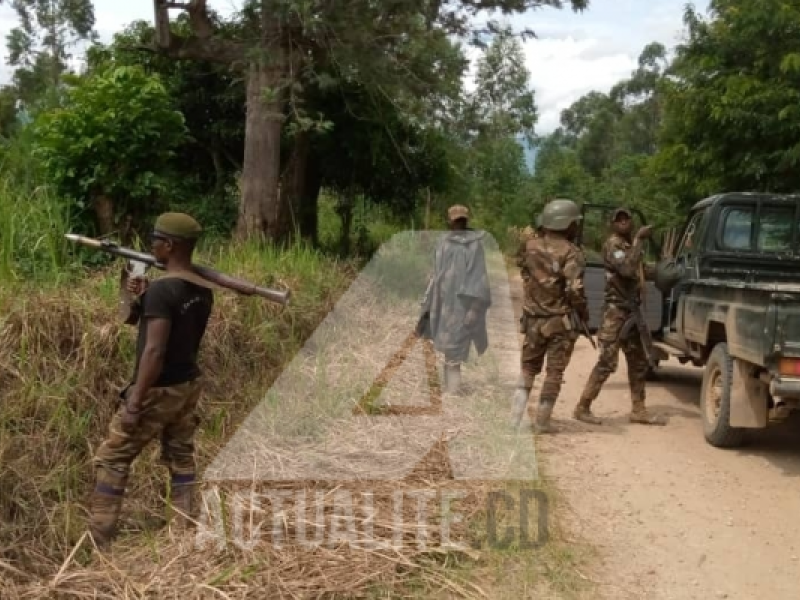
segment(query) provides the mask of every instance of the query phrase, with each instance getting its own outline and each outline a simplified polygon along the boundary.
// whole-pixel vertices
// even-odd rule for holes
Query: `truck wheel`
[[[731,427],[729,423],[730,413],[730,402],[733,362],[729,354],[727,343],[719,343],[714,348],[706,364],[703,378],[701,396],[701,410],[705,439],[712,446],[722,448],[729,448],[741,445],[745,434],[744,429]]]

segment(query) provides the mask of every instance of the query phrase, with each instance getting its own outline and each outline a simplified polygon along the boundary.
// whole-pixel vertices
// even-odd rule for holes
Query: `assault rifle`
[[[138,318],[134,310],[134,299],[126,289],[126,284],[129,278],[142,277],[150,266],[164,270],[165,266],[159,262],[150,254],[124,247],[112,241],[97,239],[72,233],[64,235],[70,241],[128,259],[127,263],[123,269],[120,282],[120,313],[126,323],[134,323]],[[193,274],[214,285],[231,290],[246,296],[256,295],[282,305],[287,305],[291,294],[289,290],[282,291],[258,286],[247,281],[229,276],[208,267],[192,264]]]
[[[642,310],[641,304],[637,302],[630,302],[622,306],[630,310],[630,315],[620,330],[619,336],[621,340],[629,335],[633,326],[637,328],[647,361],[651,368],[656,368],[658,360],[656,358],[650,330],[645,320]]]

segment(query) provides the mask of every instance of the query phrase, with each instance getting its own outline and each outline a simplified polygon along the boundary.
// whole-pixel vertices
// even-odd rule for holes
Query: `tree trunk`
[[[351,249],[351,239],[353,215],[353,195],[349,190],[341,196],[336,210],[340,217],[341,221],[340,244],[340,251],[342,255],[349,256]]]
[[[114,205],[112,200],[107,196],[103,194],[97,194],[93,200],[93,206],[100,235],[103,236],[107,235],[114,231]]]
[[[285,235],[286,231],[281,222],[281,201],[278,188],[280,176],[280,142],[283,117],[283,95],[278,89],[281,83],[280,60],[274,60],[274,64],[268,64],[258,61],[251,62],[247,83],[247,108],[244,155],[241,189],[241,200],[236,235],[240,239],[265,236],[273,241],[280,241]],[[269,99],[261,98],[264,93],[269,93]]]
[[[285,210],[284,224],[293,234],[299,230],[300,237],[307,240],[316,246],[317,240],[317,200],[321,182],[318,169],[311,152],[311,138],[308,132],[303,131],[298,133],[294,141],[289,162],[284,173],[281,187],[282,205]]]

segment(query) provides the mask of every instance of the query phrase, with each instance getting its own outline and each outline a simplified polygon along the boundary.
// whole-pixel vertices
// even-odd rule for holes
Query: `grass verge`
[[[414,503],[403,503],[399,546],[362,550],[337,542],[323,546],[282,545],[246,549],[234,545],[198,547],[196,535],[161,527],[165,473],[159,465],[155,443],[135,463],[126,499],[121,536],[111,558],[94,555],[85,534],[86,501],[92,480],[90,459],[105,433],[118,390],[125,384],[132,365],[135,331],[120,324],[116,314],[116,270],[75,281],[74,285],[9,285],[0,292],[0,362],[3,394],[0,421],[0,598],[102,598],[425,597],[520,597],[544,590],[565,598],[580,591],[579,556],[559,536],[553,522],[554,490],[539,483],[472,482],[455,487],[464,494],[459,507],[464,519],[452,529],[453,539],[464,542],[464,549],[441,549],[441,536],[420,548]],[[227,273],[270,285],[292,288],[295,301],[285,310],[258,299],[219,294],[202,355],[210,384],[202,400],[202,426],[196,447],[201,470],[215,458],[288,364],[297,358],[301,376],[318,367],[302,362],[302,349],[312,333],[321,330],[333,357],[332,368],[322,393],[285,395],[284,414],[277,413],[265,441],[275,464],[286,465],[299,454],[297,446],[281,446],[281,417],[329,412],[352,402],[337,386],[356,371],[368,372],[388,351],[374,341],[389,317],[397,319],[388,329],[403,331],[412,312],[389,310],[396,302],[415,304],[419,294],[408,292],[417,283],[407,262],[392,263],[392,271],[404,277],[376,279],[349,299],[353,320],[332,320],[326,330],[319,325],[336,303],[339,309],[356,269],[299,248],[279,254],[244,245],[201,257]],[[512,541],[506,548],[488,544],[490,494],[500,491],[518,499],[524,488],[546,493],[550,517],[547,544],[527,549]],[[450,465],[439,441],[404,480],[371,484],[375,511],[356,517],[359,530],[369,523],[378,537],[397,534],[392,494],[425,489],[439,495],[454,487]],[[472,395],[484,408],[507,405],[492,361],[484,361],[485,374]],[[335,427],[328,432],[309,428],[309,438],[331,436],[326,458],[354,457],[352,431]],[[402,451],[385,447],[387,429],[398,423],[388,420],[368,427],[363,438],[390,458],[402,457]],[[327,499],[344,490],[316,481],[289,483],[275,483],[271,489],[320,493]],[[506,525],[519,526],[519,510],[501,508],[492,521],[501,539]],[[281,531],[291,538],[306,518],[282,512]],[[526,517],[532,539],[541,539],[536,501]],[[354,346],[342,348],[337,333],[360,327]],[[480,412],[462,413],[466,430],[483,428]],[[327,529],[339,518],[336,504],[320,508]],[[258,520],[262,506],[240,506],[246,519]],[[392,293],[379,303],[374,285]],[[368,482],[354,482],[351,497]],[[397,262],[406,250],[385,257]],[[403,388],[394,397],[410,397]]]

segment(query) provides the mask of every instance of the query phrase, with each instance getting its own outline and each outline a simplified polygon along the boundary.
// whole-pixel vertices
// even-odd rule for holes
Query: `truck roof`
[[[692,211],[712,205],[725,200],[733,200],[738,199],[756,201],[760,199],[775,202],[780,202],[793,203],[800,200],[800,195],[796,194],[779,194],[764,192],[727,192],[713,195],[699,201],[692,207]]]

